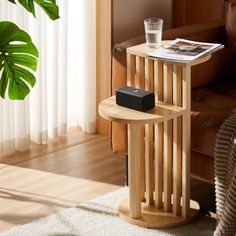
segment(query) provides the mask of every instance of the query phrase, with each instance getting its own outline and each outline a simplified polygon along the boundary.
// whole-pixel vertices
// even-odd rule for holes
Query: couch
[[[236,0],[229,0],[226,15],[226,19],[221,19],[213,21],[169,30],[163,32],[163,39],[174,39],[178,37],[193,40],[206,42],[221,43],[225,45],[224,49],[214,53],[211,60],[205,63],[192,68],[192,72],[191,121],[191,175],[196,178],[212,183],[214,182],[214,149],[216,136],[219,129],[224,120],[236,111],[236,19]],[[145,37],[138,37],[116,45],[113,50],[112,71],[112,94],[114,95],[117,88],[121,87],[126,85],[126,48],[132,46],[145,42]],[[115,153],[127,154],[127,127],[123,124],[113,122],[112,127],[111,138],[112,148]]]

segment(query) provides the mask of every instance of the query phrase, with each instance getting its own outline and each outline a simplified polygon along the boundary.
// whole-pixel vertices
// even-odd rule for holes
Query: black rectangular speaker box
[[[151,109],[154,108],[155,104],[155,97],[154,93],[144,90],[133,87],[125,86],[127,87],[123,87],[116,90],[116,104],[122,106],[136,110],[141,111],[146,111]]]

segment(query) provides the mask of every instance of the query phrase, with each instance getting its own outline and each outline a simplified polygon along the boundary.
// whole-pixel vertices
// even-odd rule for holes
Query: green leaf
[[[19,2],[23,7],[34,15],[34,18],[36,16],[35,11],[34,4],[33,0],[18,0]]]
[[[37,49],[33,43],[29,35],[24,31],[19,28],[14,24],[10,22],[0,22],[0,76],[0,96],[4,99],[7,91],[10,99],[14,99],[21,100],[25,98],[29,94],[30,90],[29,85],[32,87],[34,86],[36,81],[35,76],[30,71],[36,71],[37,67],[38,59],[39,54]]]
[[[46,13],[52,20],[55,20],[59,18],[59,9],[58,5],[57,5],[55,0],[18,0],[18,1],[24,8],[35,16],[35,3],[39,5]],[[7,0],[14,3],[16,1],[14,0]]]
[[[9,0],[7,1],[11,2],[15,4],[15,0]]]
[[[57,5],[55,0],[34,0],[46,13],[52,20],[55,20],[59,18],[59,7]]]
[[[3,70],[0,82],[0,96],[3,98],[5,98],[5,93],[7,88],[8,82],[7,78],[6,77],[6,70]]]

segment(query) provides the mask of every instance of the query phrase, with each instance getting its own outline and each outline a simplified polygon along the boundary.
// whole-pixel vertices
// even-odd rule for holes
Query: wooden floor
[[[24,224],[71,206],[75,206],[83,202],[117,189],[124,185],[124,158],[119,155],[114,155],[111,150],[109,138],[97,135],[87,135],[80,132],[72,132],[69,136],[61,138],[56,142],[43,146],[34,145],[29,151],[21,153],[17,153],[10,156],[0,157],[0,232],[4,231],[19,225]],[[214,210],[214,186],[195,180],[191,180],[191,197],[199,202],[201,206],[207,210]]]
[[[0,158],[0,233],[18,225],[27,223],[39,218],[68,207],[77,205],[82,202],[92,199],[105,193],[113,191],[124,185],[124,160],[122,156],[115,156],[111,150],[108,138],[97,135],[85,135],[81,133],[68,138],[63,139],[53,144],[41,147],[36,146],[28,152],[22,153]]]

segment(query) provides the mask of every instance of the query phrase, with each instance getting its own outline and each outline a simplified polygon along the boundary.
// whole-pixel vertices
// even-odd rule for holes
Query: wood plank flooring
[[[111,150],[108,138],[97,135],[88,135],[78,134],[68,140],[63,140],[51,145],[39,148],[35,145],[35,150],[0,158],[0,232],[2,232],[16,226],[30,222],[35,219],[46,216],[67,207],[75,206],[82,202],[92,199],[105,193],[113,191],[124,185],[124,158],[118,155],[114,155]]]
[[[52,142],[48,145],[43,146],[33,145],[30,150],[22,153],[16,153],[10,156],[0,157],[0,233],[19,225],[24,224],[66,208],[78,205],[82,202],[95,198],[105,193],[113,191],[124,186],[124,158],[120,155],[114,155],[111,150],[109,138],[98,135],[89,135],[76,131],[71,133],[66,137],[62,137],[56,142]],[[214,210],[214,186],[202,182],[197,180],[191,180],[191,197],[199,202],[204,210]]]

